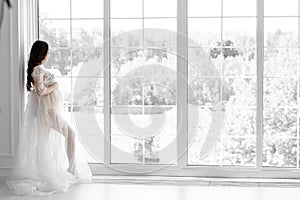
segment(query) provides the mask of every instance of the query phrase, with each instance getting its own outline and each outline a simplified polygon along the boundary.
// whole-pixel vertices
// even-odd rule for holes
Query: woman
[[[28,63],[27,76],[27,82],[26,86],[29,93],[24,119],[23,130],[20,136],[18,153],[16,159],[15,171],[12,177],[6,183],[12,192],[19,195],[45,196],[58,191],[67,191],[70,185],[76,183],[91,182],[91,172],[83,154],[84,150],[76,134],[73,130],[63,118],[61,112],[63,105],[63,98],[61,93],[58,88],[58,84],[55,80],[54,75],[49,72],[43,65],[48,56],[48,43],[38,40],[32,46]]]

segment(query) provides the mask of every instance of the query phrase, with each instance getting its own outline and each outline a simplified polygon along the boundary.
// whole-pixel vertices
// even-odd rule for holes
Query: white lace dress
[[[35,67],[32,76],[34,80],[34,90],[29,93],[24,117],[23,130],[20,134],[18,151],[16,157],[15,170],[12,176],[6,182],[10,190],[14,193],[18,195],[45,196],[60,191],[67,191],[71,184],[80,183],[89,183],[92,175],[86,160],[85,154],[85,150],[78,135],[73,131],[69,125],[64,119],[61,114],[63,106],[63,97],[58,88],[47,95],[40,96],[36,93],[41,93],[51,86],[55,83],[54,75],[49,72],[44,66],[40,65]]]

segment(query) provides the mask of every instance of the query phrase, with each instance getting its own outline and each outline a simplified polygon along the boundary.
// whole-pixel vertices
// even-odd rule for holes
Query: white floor
[[[284,199],[291,200],[293,199],[298,200],[300,199],[300,186],[295,185],[278,185],[271,186],[272,182],[263,186],[248,186],[252,184],[244,186],[224,186],[229,183],[216,182],[212,184],[205,185],[204,183],[197,185],[170,184],[150,183],[148,184],[144,182],[136,183],[123,181],[119,182],[117,179],[113,179],[110,183],[97,180],[95,180],[95,183],[78,185],[73,186],[68,193],[58,193],[51,196],[42,198],[22,197],[11,195],[2,181],[0,184],[0,200],[35,200],[39,199],[56,200],[126,200],[228,200],[280,200]]]

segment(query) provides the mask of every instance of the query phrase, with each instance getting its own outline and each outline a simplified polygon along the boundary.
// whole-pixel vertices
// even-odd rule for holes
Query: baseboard
[[[206,177],[208,178],[194,177],[179,177],[157,176],[107,176],[95,175],[92,179],[92,183],[97,184],[114,184],[125,185],[132,184],[137,185],[135,184],[142,185],[157,185],[180,186],[225,186],[248,187],[295,187],[300,188],[300,179],[272,179],[268,178],[264,179],[260,178],[212,178]],[[10,169],[0,169],[0,183],[7,179],[13,171]]]

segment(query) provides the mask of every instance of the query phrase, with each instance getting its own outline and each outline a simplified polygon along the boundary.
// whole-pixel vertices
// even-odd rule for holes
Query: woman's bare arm
[[[42,91],[44,92],[38,93],[36,93],[40,96],[43,96],[48,94],[52,92],[58,88],[58,84],[56,81],[55,84],[49,87],[44,90]]]

